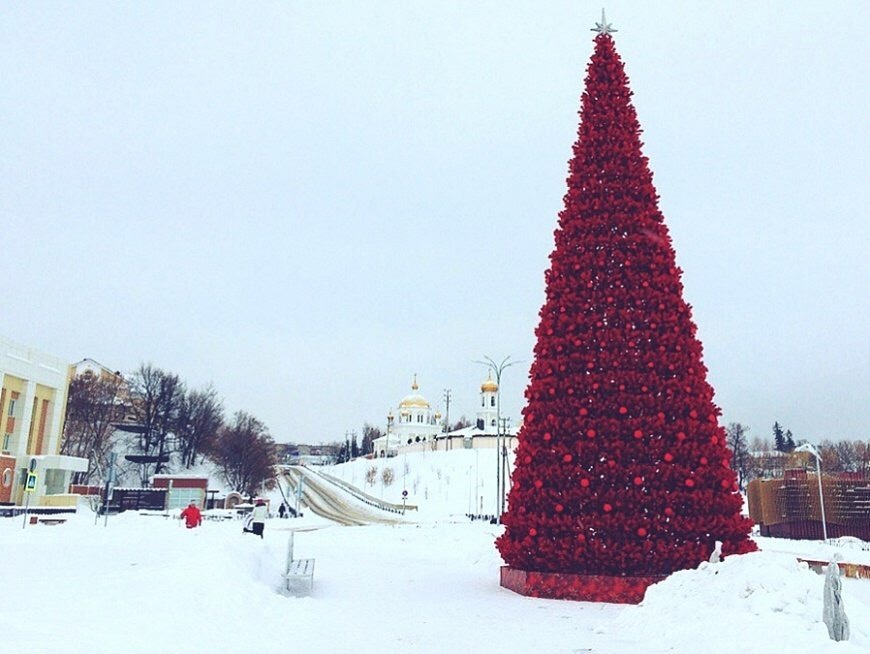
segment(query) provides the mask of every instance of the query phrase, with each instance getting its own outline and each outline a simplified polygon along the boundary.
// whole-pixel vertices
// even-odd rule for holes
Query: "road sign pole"
[[[116,453],[110,452],[108,459],[108,468],[105,489],[105,497],[103,506],[104,510],[104,527],[107,527],[109,508],[109,502],[111,490],[115,477],[115,472],[114,468],[116,460]]]
[[[36,487],[37,480],[37,476],[35,472],[37,465],[37,460],[34,456],[30,461],[28,470],[24,473],[24,490],[25,502],[24,519],[22,529],[25,529],[27,523],[30,500],[30,495]]]
[[[30,493],[25,490],[25,501],[24,520],[22,526],[23,530],[26,526],[28,517],[28,513],[30,497]]]

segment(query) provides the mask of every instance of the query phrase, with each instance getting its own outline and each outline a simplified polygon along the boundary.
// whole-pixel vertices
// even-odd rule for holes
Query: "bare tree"
[[[744,426],[740,423],[731,422],[728,426],[726,432],[727,444],[731,452],[731,466],[737,475],[739,488],[743,490],[747,481],[752,473],[752,467],[747,444],[747,435],[749,428]]]
[[[268,489],[274,485],[274,467],[278,463],[277,448],[265,425],[247,412],[239,411],[234,414],[232,421],[220,429],[211,457],[220,468],[223,476],[228,485],[236,491],[253,495],[257,493],[264,484]]]
[[[870,441],[856,441],[855,445],[856,455],[856,472],[861,473],[866,480],[870,474]]]
[[[146,462],[140,465],[140,482],[146,487],[151,475],[160,473],[165,467],[173,448],[171,438],[176,428],[180,403],[184,393],[184,387],[178,376],[164,371],[149,363],[140,365],[130,378],[130,401],[129,414],[135,424],[135,448],[139,454],[156,459],[152,462]]]
[[[368,423],[365,423],[362,429],[362,435],[361,449],[363,454],[369,454],[373,452],[373,442],[384,435],[383,431],[379,428]]]
[[[108,453],[111,448],[111,436],[114,431],[113,424],[123,419],[126,410],[122,401],[123,377],[114,374],[96,375],[89,373],[75,377],[70,384],[68,395],[61,454],[89,459],[86,472],[76,473],[75,482],[87,484],[92,481],[98,468],[106,469]]]
[[[207,453],[213,445],[219,430],[223,423],[223,410],[221,401],[213,387],[209,386],[201,390],[190,391],[180,398],[176,429],[176,433],[181,464],[188,469],[194,465],[197,457]]]
[[[856,442],[847,440],[840,440],[834,446],[834,450],[837,458],[838,466],[842,472],[856,472],[860,466],[857,453]]]
[[[461,429],[472,426],[474,423],[470,420],[463,414],[458,420],[448,427],[448,432],[452,432]]]
[[[381,475],[383,484],[386,488],[391,485],[395,479],[395,475],[394,471],[392,467],[385,467],[382,471]]]
[[[829,473],[858,472],[862,467],[860,445],[853,441],[841,440],[836,443],[826,438],[819,444],[818,448],[822,461],[823,471]]]

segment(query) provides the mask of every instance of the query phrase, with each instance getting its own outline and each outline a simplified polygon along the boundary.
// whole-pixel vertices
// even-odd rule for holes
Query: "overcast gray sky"
[[[127,373],[144,360],[179,374],[192,388],[213,382],[229,413],[243,408],[266,422],[277,441],[328,442],[368,421],[382,426],[417,372],[421,392],[436,405],[452,389],[451,418],[475,413],[484,355],[523,361],[503,374],[503,409],[516,420],[523,402],[546,269],[577,126],[579,102],[601,2],[461,2],[312,2],[178,3],[6,2],[0,6],[0,334],[75,362],[87,356]],[[606,7],[628,73],[654,179],[675,249],[724,422],[739,421],[765,437],[777,419],[799,438],[868,438],[870,237],[869,233],[870,2],[732,2],[607,2]]]

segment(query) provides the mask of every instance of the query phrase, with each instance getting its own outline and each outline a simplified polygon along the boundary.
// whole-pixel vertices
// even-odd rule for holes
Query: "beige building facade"
[[[75,496],[68,494],[70,478],[73,472],[86,470],[87,459],[59,455],[71,366],[61,359],[0,337],[0,505],[22,505],[26,502],[33,506],[66,506],[75,504]],[[28,472],[33,473],[30,486],[27,491]]]

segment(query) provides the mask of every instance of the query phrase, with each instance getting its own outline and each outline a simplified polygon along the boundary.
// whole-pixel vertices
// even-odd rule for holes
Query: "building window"
[[[493,396],[489,399],[491,399],[491,407],[495,407],[496,403],[496,399],[495,396]]]
[[[493,419],[491,422],[491,426],[495,427],[496,423],[497,422]]]
[[[15,408],[16,404],[16,400],[14,399],[10,399],[9,403],[8,412],[8,416],[13,417],[14,417]]]
[[[9,445],[12,434],[6,433],[3,438],[3,443],[2,450],[5,451],[9,451]]]
[[[485,407],[485,397],[482,396],[481,399],[481,406],[484,407]]]
[[[6,468],[3,472],[2,479],[2,483],[4,488],[8,488],[11,484],[13,475],[12,469]]]

